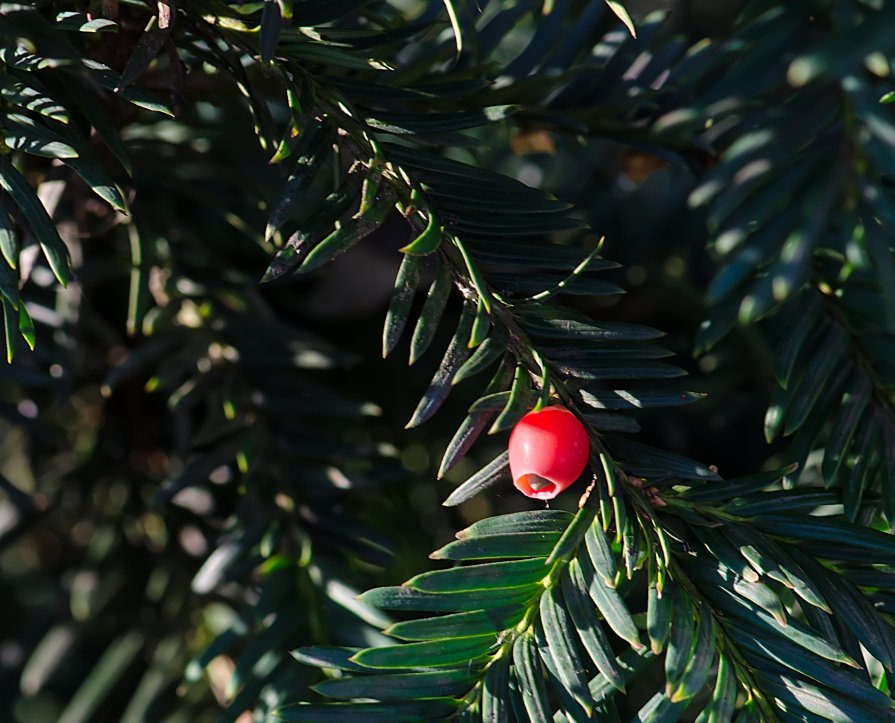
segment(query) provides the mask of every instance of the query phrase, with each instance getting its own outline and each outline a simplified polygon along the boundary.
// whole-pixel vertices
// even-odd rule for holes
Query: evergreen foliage
[[[721,2],[712,28],[610,0],[266,0],[262,2],[106,0],[88,3],[3,3],[0,19],[0,287],[8,364],[0,368],[2,509],[4,718],[64,721],[345,720],[895,721],[895,415],[895,264],[889,223],[895,223],[892,1]],[[410,482],[401,451],[382,440],[373,418],[388,411],[351,394],[360,359],[298,322],[309,279],[323,279],[366,238],[400,260],[381,330],[383,358],[408,348],[412,371],[431,362],[432,373],[406,428],[451,416],[459,385],[475,401],[454,419],[436,476],[455,480],[473,446],[499,440],[530,409],[557,398],[586,424],[593,450],[577,507],[511,511],[475,520],[430,556],[451,565],[424,571],[401,499]],[[692,267],[702,327],[683,350],[726,364],[743,336],[767,355],[757,372],[771,391],[763,431],[773,446],[733,475],[660,446],[640,426],[705,398],[699,379],[667,359],[683,345],[657,329],[666,318],[624,303],[622,266],[674,261],[663,237],[628,238],[620,215],[625,191],[645,185],[659,168],[667,184],[661,198],[633,210],[675,226]],[[508,488],[507,456],[501,453],[457,485],[442,504],[452,509]],[[606,149],[624,148],[622,174],[609,179],[589,166]],[[394,586],[383,568],[410,578]]]

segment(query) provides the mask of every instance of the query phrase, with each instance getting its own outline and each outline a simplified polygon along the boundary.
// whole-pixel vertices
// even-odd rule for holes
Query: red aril
[[[511,473],[515,487],[528,497],[546,500],[552,499],[574,482],[586,467],[589,455],[590,444],[586,430],[579,420],[566,408],[556,405],[527,413],[515,426],[509,439],[509,461]]]

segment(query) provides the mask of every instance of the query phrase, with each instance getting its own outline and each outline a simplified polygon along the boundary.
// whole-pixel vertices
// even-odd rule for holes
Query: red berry
[[[554,498],[578,478],[587,465],[590,445],[588,436],[581,422],[569,411],[561,406],[553,406],[527,413],[515,426],[509,439],[509,461],[511,473],[515,487],[528,497],[547,500]]]

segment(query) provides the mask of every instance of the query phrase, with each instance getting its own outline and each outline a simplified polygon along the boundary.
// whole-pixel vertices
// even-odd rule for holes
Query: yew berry
[[[552,499],[574,482],[580,475],[586,466],[589,454],[589,439],[581,422],[566,408],[556,405],[527,413],[515,426],[509,439],[509,463],[514,486],[528,497],[546,500]]]

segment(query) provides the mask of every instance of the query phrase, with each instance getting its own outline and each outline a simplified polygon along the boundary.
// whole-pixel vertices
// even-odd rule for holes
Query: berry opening
[[[516,481],[517,488],[529,497],[543,499],[551,499],[557,495],[559,491],[555,483],[548,479],[534,473],[530,473],[519,477]]]

